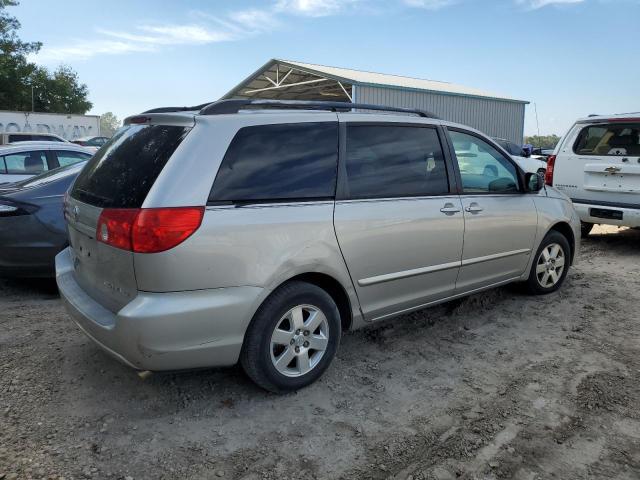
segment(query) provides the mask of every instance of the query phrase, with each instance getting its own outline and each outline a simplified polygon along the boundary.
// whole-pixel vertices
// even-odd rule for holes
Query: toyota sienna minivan
[[[468,127],[447,122],[425,112],[370,105],[317,102],[230,100],[189,108],[159,108],[131,118],[88,163],[71,188],[64,205],[71,245],[56,257],[57,282],[63,299],[76,324],[102,349],[136,370],[160,371],[231,365],[240,362],[250,378],[265,389],[277,392],[293,391],[316,381],[331,363],[344,331],[511,282],[522,282],[535,294],[551,293],[561,286],[580,247],[580,222],[567,196],[545,185],[538,174],[522,172],[508,153],[488,137]]]

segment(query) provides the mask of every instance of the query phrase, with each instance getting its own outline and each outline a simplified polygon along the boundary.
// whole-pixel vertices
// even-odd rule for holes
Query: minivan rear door
[[[449,160],[444,153],[441,130],[434,125],[415,123],[357,121],[367,119],[367,115],[357,116],[349,113],[347,122],[341,117],[341,152],[338,193],[335,207],[334,222],[337,238],[356,289],[365,318],[371,321],[428,304],[453,294],[461,260],[464,229],[464,222],[460,198],[452,184],[454,178]]]
[[[593,202],[601,201],[611,203],[638,204],[640,192],[640,120],[624,119],[609,121],[578,124],[566,142],[561,146],[554,172],[554,184],[578,203],[582,200]]]
[[[65,214],[68,224],[70,247],[76,280],[87,293],[106,308],[115,312],[131,301],[137,294],[133,255],[131,251],[111,246],[98,240],[97,229],[100,216],[105,210],[140,209],[153,184],[169,159],[191,129],[185,126],[152,124],[126,126],[115,134],[110,140],[86,165],[71,188],[69,197],[65,204]]]

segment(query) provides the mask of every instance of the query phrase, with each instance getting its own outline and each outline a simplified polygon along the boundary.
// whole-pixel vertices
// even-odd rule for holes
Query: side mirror
[[[534,192],[538,192],[543,188],[544,184],[544,180],[541,174],[531,172],[527,172],[525,175],[525,183],[527,191]]]

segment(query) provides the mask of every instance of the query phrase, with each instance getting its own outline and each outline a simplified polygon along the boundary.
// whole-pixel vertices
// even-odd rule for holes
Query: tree
[[[86,113],[93,105],[87,100],[88,90],[86,85],[80,83],[77,75],[69,66],[61,66],[52,73],[47,69],[39,66],[27,60],[27,55],[37,53],[43,45],[39,42],[24,42],[16,35],[21,25],[17,19],[6,12],[6,7],[17,6],[17,0],[0,0],[0,110],[20,110],[29,111],[32,107],[32,91],[34,96],[33,106],[35,111],[59,113]]]
[[[535,147],[550,149],[554,148],[560,140],[560,137],[554,134],[549,135],[541,136],[536,135],[525,137],[525,143],[533,145]]]
[[[38,52],[41,46],[40,42],[22,42],[18,37],[16,32],[20,28],[20,24],[16,18],[7,14],[5,7],[18,5],[16,0],[0,0],[0,109],[14,109],[18,106],[23,106],[30,97],[30,92],[27,97],[24,88],[15,88],[28,84],[30,77],[35,69],[35,65],[27,62],[26,55]]]
[[[120,126],[120,120],[111,112],[107,112],[100,116],[100,127],[101,135],[111,137]]]

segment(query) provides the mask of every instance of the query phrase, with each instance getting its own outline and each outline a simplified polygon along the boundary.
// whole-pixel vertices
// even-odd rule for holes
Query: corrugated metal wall
[[[525,104],[521,103],[452,95],[379,87],[357,85],[354,102],[368,103],[391,106],[428,110],[446,120],[468,125],[493,137],[505,138],[519,144],[523,142]]]

